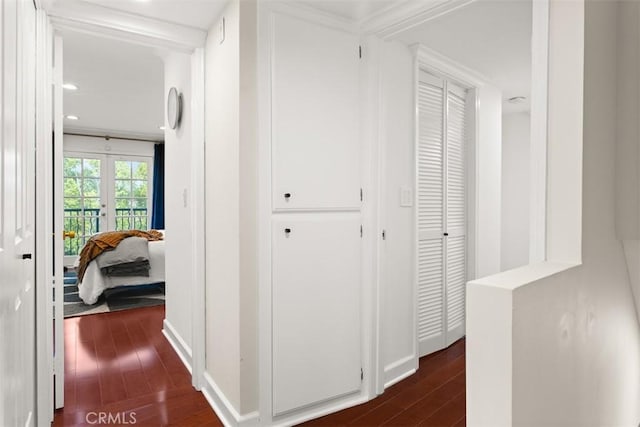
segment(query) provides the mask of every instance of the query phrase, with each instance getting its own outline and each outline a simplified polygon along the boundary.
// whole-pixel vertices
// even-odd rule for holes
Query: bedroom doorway
[[[204,348],[196,339],[204,330],[204,299],[204,288],[198,286],[197,277],[203,277],[202,266],[192,252],[204,243],[190,228],[202,227],[197,219],[205,203],[197,198],[204,166],[198,164],[204,149],[204,130],[203,111],[196,96],[190,98],[191,86],[204,82],[202,50],[195,47],[174,52],[174,44],[164,41],[139,43],[127,36],[116,37],[70,28],[79,23],[75,21],[65,24],[63,19],[55,22],[56,36],[50,34],[56,67],[49,72],[54,84],[53,98],[54,138],[44,145],[53,158],[53,187],[44,185],[39,189],[50,198],[54,213],[53,223],[54,237],[49,266],[54,270],[54,301],[48,300],[54,322],[53,337],[40,336],[39,351],[47,353],[53,367],[49,378],[45,369],[38,380],[40,384],[52,384],[51,407],[61,408],[68,404],[73,411],[81,392],[78,377],[80,359],[89,364],[81,368],[83,375],[103,378],[101,367],[109,360],[113,366],[121,364],[113,358],[134,356],[141,363],[136,372],[153,392],[168,391],[172,387],[185,387],[184,375],[190,378],[187,385],[197,387],[204,363]],[[134,287],[152,291],[151,295],[135,295],[136,304],[162,299],[164,307],[145,307],[140,310],[157,309],[149,326],[166,342],[160,347],[149,342],[149,336],[127,327],[126,322],[116,319],[121,313],[107,313],[123,328],[109,327],[117,352],[106,359],[97,353],[100,340],[92,316],[104,316],[102,309],[91,306],[92,315],[72,318],[73,322],[65,322],[65,303],[69,298],[68,290],[75,285],[76,298],[82,298],[73,269],[78,254],[90,236],[103,231],[147,230],[151,228],[161,229],[162,241],[149,241],[149,275],[139,280],[123,283],[130,276],[104,279],[105,287],[117,294]],[[165,101],[169,86],[177,86],[186,98],[181,126],[177,129],[165,131]],[[164,166],[164,143],[167,139],[183,156],[196,159],[192,167],[180,161]],[[160,356],[168,380],[159,385],[150,367],[149,352]],[[108,387],[118,388],[129,397],[129,371],[121,371]],[[166,194],[175,199],[176,188],[183,187],[178,193],[179,203],[167,201],[167,234],[164,225],[164,209],[158,209]],[[129,349],[119,348],[115,335],[129,336]],[[164,282],[162,298],[156,298],[151,287]],[[165,275],[167,259],[173,266],[171,279]],[[170,189],[164,192],[165,169]],[[41,331],[47,331],[46,323],[41,320]],[[43,264],[41,274],[46,277],[47,266]],[[105,393],[101,378],[97,386]],[[189,77],[176,82],[176,75]],[[195,265],[185,266],[192,258]]]

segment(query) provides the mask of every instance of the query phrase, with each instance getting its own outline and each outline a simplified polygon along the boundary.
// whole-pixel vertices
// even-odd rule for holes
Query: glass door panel
[[[64,211],[64,222],[65,238],[64,245],[65,265],[72,265],[89,237],[105,228],[105,214],[102,209],[106,204],[103,198],[105,194],[102,175],[104,164],[104,157],[96,155],[87,155],[76,153],[66,153],[63,165]]]
[[[114,226],[114,230],[121,230],[138,229],[145,230],[149,228],[150,222],[150,211],[149,207],[151,194],[150,165],[150,160],[145,158],[129,158],[114,159],[114,200],[115,204],[113,212],[115,221]]]

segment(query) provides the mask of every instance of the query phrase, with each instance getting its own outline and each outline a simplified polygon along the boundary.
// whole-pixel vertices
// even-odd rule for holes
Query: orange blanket
[[[77,270],[77,275],[80,283],[86,271],[88,264],[97,257],[104,252],[115,249],[122,240],[129,237],[141,237],[145,238],[149,241],[154,241],[163,240],[163,234],[156,230],[145,231],[139,230],[128,230],[124,231],[113,231],[101,233],[91,237],[86,243],[81,252],[79,258],[79,264]]]

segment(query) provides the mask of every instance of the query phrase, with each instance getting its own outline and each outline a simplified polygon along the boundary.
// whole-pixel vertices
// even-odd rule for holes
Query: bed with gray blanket
[[[104,252],[88,264],[86,271],[82,280],[78,285],[80,298],[87,304],[93,304],[97,302],[99,296],[107,289],[116,287],[160,283],[165,282],[165,252],[164,240],[152,241],[139,237],[128,237],[120,242],[114,250]]]

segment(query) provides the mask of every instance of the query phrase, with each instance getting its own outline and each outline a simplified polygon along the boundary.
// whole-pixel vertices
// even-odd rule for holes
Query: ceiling
[[[478,0],[473,3],[429,21],[396,36],[398,40],[410,45],[418,42],[484,75],[503,91],[503,111],[506,113],[530,110],[529,103],[531,80],[531,42],[532,0]],[[528,101],[517,105],[505,101],[514,96],[526,96]]]
[[[64,47],[63,79],[65,83],[72,83],[78,86],[76,91],[64,90],[64,114],[78,116],[78,120],[64,119],[65,130],[104,133],[121,136],[163,138],[163,131],[158,128],[164,123],[164,80],[163,61],[154,49],[111,39],[92,36],[83,33],[65,32],[63,35]]]
[[[94,4],[142,16],[153,18],[164,21],[196,28],[207,31],[221,13],[228,1],[226,0],[83,0]]]

